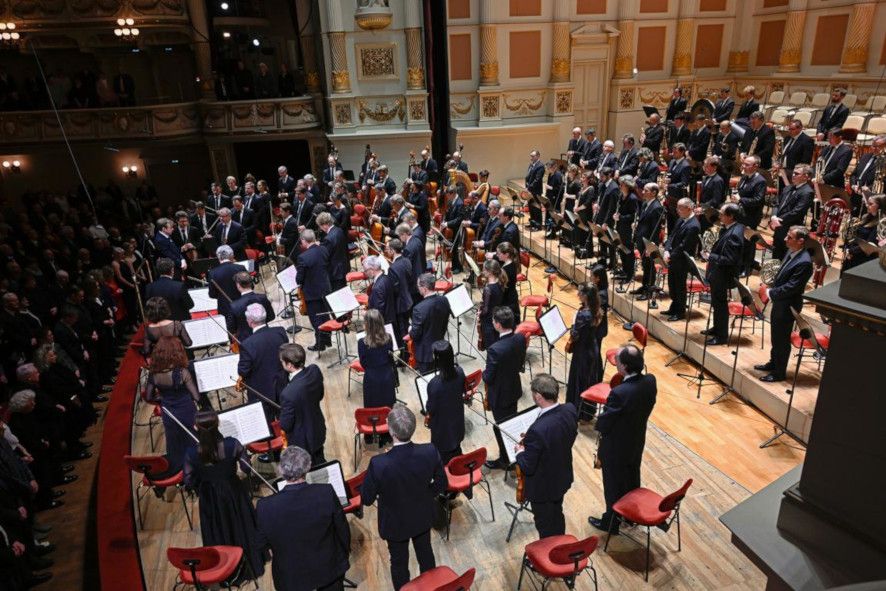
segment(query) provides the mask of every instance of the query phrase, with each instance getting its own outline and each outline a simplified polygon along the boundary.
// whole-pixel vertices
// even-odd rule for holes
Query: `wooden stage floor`
[[[651,339],[646,353],[648,369],[658,377],[659,396],[649,429],[643,468],[643,485],[666,493],[677,488],[689,477],[695,481],[683,506],[683,551],[676,552],[676,532],[653,532],[653,561],[649,584],[643,582],[644,548],[623,535],[612,539],[608,554],[599,550],[593,557],[602,588],[757,589],[766,585],[763,575],[731,545],[729,533],[719,522],[720,515],[803,460],[803,449],[787,439],[762,451],[756,445],[772,432],[771,422],[754,409],[732,398],[714,407],[699,400],[674,373],[680,365],[662,368],[671,351]],[[490,474],[496,521],[492,521],[485,492],[477,492],[472,502],[461,497],[454,511],[450,541],[434,532],[432,538],[437,561],[460,572],[474,566],[478,572],[475,590],[515,588],[523,546],[537,538],[530,514],[522,513],[510,543],[504,543],[511,518],[503,503],[514,501],[513,478],[505,482],[500,470]],[[166,560],[165,549],[172,545],[191,546],[201,545],[195,504],[195,531],[189,531],[179,500],[167,504],[150,494],[143,501],[146,528],[138,534],[145,579],[149,590],[171,588],[176,573]],[[334,348],[319,355],[309,352],[308,363],[317,362],[324,371],[326,387],[323,410],[328,426],[326,457],[340,459],[348,477],[353,466],[353,410],[361,406],[362,392],[359,383],[351,383],[352,395],[348,397],[348,372],[344,366],[326,367],[338,358]],[[575,483],[565,501],[568,532],[580,537],[598,533],[587,524],[588,515],[599,515],[604,505],[600,472],[591,467],[597,437],[591,426],[583,425],[574,448]],[[362,520],[349,516],[352,533],[351,567],[347,575],[363,589],[390,589],[387,548],[377,534],[376,507],[368,507]],[[492,431],[479,416],[466,412],[465,451],[482,446],[495,447]],[[576,299],[574,287],[558,277],[555,300],[570,325]],[[411,376],[401,369],[401,390],[397,396],[418,413],[419,407]],[[147,428],[135,428],[132,443],[134,453],[150,453]],[[603,346],[616,346],[628,338],[613,315],[610,319],[610,334]],[[534,294],[545,290],[541,266],[534,265],[529,272]],[[463,326],[462,351],[472,350],[468,339],[474,320],[470,311]],[[556,352],[553,361],[553,373],[562,380],[566,370],[563,352]],[[269,274],[265,281],[276,309],[281,308],[280,291]],[[543,370],[538,350],[533,344],[529,354],[534,373]],[[528,371],[523,377],[524,391],[520,407],[530,406]],[[466,371],[482,367],[483,360],[460,358]],[[295,341],[308,346],[314,339],[308,330],[296,334]],[[429,442],[429,431],[419,425],[415,441]],[[260,583],[264,589],[273,588],[269,565]],[[361,456],[360,470],[365,469],[369,457],[378,451],[372,449]],[[138,409],[137,420],[145,421],[150,411],[144,405]],[[156,430],[159,454],[163,448],[162,427]],[[229,392],[225,406],[239,402],[239,396]],[[355,351],[354,331],[349,334],[351,352]],[[579,589],[590,589],[589,580],[578,584]],[[456,339],[454,322],[450,327],[450,339]],[[418,574],[414,558],[411,573]],[[255,462],[260,471],[270,468]]]

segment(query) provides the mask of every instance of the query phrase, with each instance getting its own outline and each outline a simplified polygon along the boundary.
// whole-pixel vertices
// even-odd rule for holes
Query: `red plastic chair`
[[[520,251],[519,256],[520,267],[525,269],[525,272],[518,272],[516,278],[518,292],[522,292],[522,284],[527,283],[529,289],[529,293],[532,294],[532,284],[528,280],[529,268],[531,264],[530,256],[528,251]]]
[[[544,333],[538,320],[542,314],[542,306],[536,307],[536,320],[525,320],[517,325],[514,332],[518,334],[522,334],[526,339],[527,351],[533,337],[537,337],[539,341],[539,348],[541,356],[541,362],[544,366],[544,342],[543,344]],[[531,364],[527,361],[531,375],[532,375]]]
[[[495,521],[494,510],[490,484],[481,471],[487,457],[487,450],[484,446],[471,452],[457,456],[451,459],[444,468],[447,478],[447,493],[471,493],[465,495],[471,498],[473,494],[473,486],[478,485],[485,489],[489,498],[492,521]],[[445,509],[447,516],[446,537],[448,541],[451,523],[452,511],[447,502]]]
[[[651,540],[650,533],[652,527],[658,527],[666,531],[670,528],[671,523],[676,520],[678,540],[678,551],[681,551],[680,506],[694,480],[689,478],[681,488],[664,497],[652,490],[641,487],[628,492],[613,505],[612,510],[626,520],[646,527],[647,531],[646,564],[645,579],[648,583]],[[610,529],[615,522],[613,518],[610,522]],[[608,549],[609,535],[604,550]]]
[[[435,292],[445,293],[452,289],[454,285],[451,280],[452,276],[451,263],[447,263],[444,271],[444,275],[445,279],[435,281],[434,288]]]
[[[348,506],[343,508],[344,514],[354,514],[357,518],[362,519],[363,515],[363,506],[361,492],[363,483],[368,471],[364,471],[345,481],[345,486],[349,502]]]
[[[247,445],[247,450],[253,454],[265,454],[280,451],[284,448],[284,436],[279,420],[274,420],[271,425],[274,436],[269,440],[253,442]]]
[[[585,404],[596,404],[598,412],[601,406],[606,404],[612,389],[621,384],[623,377],[620,373],[615,373],[608,383],[600,383],[592,386],[581,393],[578,413],[580,417]]]
[[[463,398],[465,404],[471,405],[475,399],[479,398],[486,422],[488,425],[488,420],[485,407],[485,395],[480,387],[483,382],[482,377],[482,370],[478,369],[471,373],[465,377]]]
[[[818,369],[820,372],[822,363],[825,359],[829,347],[830,336],[814,333],[814,342],[812,338],[803,339],[799,331],[791,332],[790,340],[793,347],[799,350],[798,355],[801,359],[808,355],[807,350],[813,350],[813,356],[818,363]]]
[[[554,287],[554,273],[547,275],[547,287],[545,295],[531,295],[523,296],[520,300],[520,305],[523,309],[523,317],[525,321],[528,307],[544,307],[546,310],[551,304]]]
[[[241,569],[245,567],[251,575],[250,580],[255,581],[258,588],[255,576],[248,561],[243,559],[243,549],[238,546],[228,546],[221,545],[193,548],[185,548],[171,547],[167,549],[167,557],[170,563],[179,570],[176,586],[181,585],[193,585],[198,590],[207,589],[214,585],[220,585],[228,589],[232,589],[233,581],[237,579]]]
[[[169,477],[160,479],[152,478],[151,474],[160,474],[169,470],[168,460],[163,456],[140,456],[124,455],[124,461],[130,470],[141,475],[136,492],[136,499],[139,527],[144,528],[143,515],[141,509],[141,500],[149,494],[148,489],[155,487],[166,488],[174,486],[178,489],[183,507],[191,530],[193,530],[192,518],[187,506],[183,484],[183,472],[180,471]]]
[[[452,569],[446,566],[439,566],[424,572],[401,587],[401,591],[469,591],[475,578],[475,569],[471,568],[466,571],[460,576],[455,573]]]
[[[319,331],[335,335],[336,341],[336,349],[338,356],[338,361],[329,364],[327,367],[331,367],[345,363],[352,357],[348,349],[348,341],[346,337],[342,339],[344,333],[350,325],[352,315],[348,314],[340,320],[333,318],[322,323],[318,328]],[[344,355],[342,355],[342,340],[344,340]]]
[[[365,370],[362,365],[358,359],[351,362],[348,367],[348,398],[351,394],[351,382],[358,383],[362,383],[361,381],[357,380],[352,376],[355,374],[363,375]]]
[[[595,536],[580,540],[569,534],[546,537],[531,543],[525,547],[517,590],[521,589],[523,577],[526,571],[538,574],[542,579],[542,590],[546,587],[548,582],[552,579],[562,579],[570,589],[574,589],[576,579],[584,572],[589,570],[596,591],[598,585],[596,572],[589,557],[596,549],[599,543],[599,538]]]
[[[355,435],[354,452],[355,472],[359,464],[358,446],[362,446],[361,443],[364,435],[368,435],[379,441],[379,447],[381,447],[381,442],[379,436],[388,434],[388,427],[386,421],[387,417],[391,410],[391,407],[371,407],[367,408],[359,408],[355,410]]]
[[[634,340],[641,345],[641,350],[645,351],[648,341],[648,331],[642,323],[635,322],[632,327],[632,340]],[[616,365],[616,356],[620,347],[606,349],[603,369],[604,373],[607,365],[608,364]]]
[[[751,334],[755,333],[757,320],[763,325],[761,328],[761,350],[765,345],[765,315],[761,321],[752,309],[738,301],[730,301],[728,304],[728,313],[732,319],[730,325],[730,332],[734,330],[736,321],[741,317],[745,320],[750,320],[752,324]],[[758,291],[759,298],[764,305],[764,310],[768,306],[769,300],[767,293],[767,286],[764,284],[760,284]]]

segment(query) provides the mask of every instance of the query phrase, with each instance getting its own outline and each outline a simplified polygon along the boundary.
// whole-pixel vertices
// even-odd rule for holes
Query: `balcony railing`
[[[172,138],[203,135],[246,135],[260,133],[279,133],[303,131],[320,127],[320,119],[310,97],[222,102],[192,102],[138,107],[61,110],[59,114],[65,133],[70,141]],[[62,132],[54,111],[0,112],[0,144],[26,144],[62,140]]]

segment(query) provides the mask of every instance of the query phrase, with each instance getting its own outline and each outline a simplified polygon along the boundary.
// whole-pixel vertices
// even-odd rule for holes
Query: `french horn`
[[[764,262],[761,267],[760,274],[761,282],[767,285],[772,285],[781,267],[782,261],[776,258],[771,258]]]

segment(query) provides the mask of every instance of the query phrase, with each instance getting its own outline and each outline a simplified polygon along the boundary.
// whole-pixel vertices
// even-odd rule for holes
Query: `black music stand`
[[[588,238],[588,242],[591,245],[588,251],[593,253],[593,238],[597,237],[598,244],[598,248],[602,249],[600,242],[602,241],[603,231],[602,226],[598,225],[591,220],[588,220],[588,227],[590,231]],[[586,269],[592,269],[596,264],[592,262],[586,265]]]
[[[550,260],[549,247],[549,242],[551,239],[548,235],[548,228],[546,227],[545,220],[543,220],[542,226],[544,250],[544,255],[543,262],[549,265],[544,269],[545,273],[557,273],[558,269],[554,266]],[[551,201],[545,195],[540,195],[536,196],[533,196],[545,214],[549,217],[556,213],[550,210]]]
[[[699,366],[699,371],[697,375],[678,373],[678,377],[689,378],[688,386],[697,381],[697,399],[701,399],[701,388],[705,385],[703,380],[717,381],[712,377],[706,377],[704,371],[707,350],[708,346],[707,341],[707,335],[703,340],[703,348],[702,357]],[[713,314],[712,309],[708,313],[706,323],[705,334],[710,331]],[[701,278],[698,267],[694,265],[690,267],[690,272],[698,273]],[[689,316],[687,311],[686,331],[688,331],[688,320]],[[692,272],[693,266],[695,270]]]
[[[690,358],[686,354],[686,350],[688,342],[688,333],[691,311],[692,294],[690,292],[689,297],[689,305],[686,306],[684,314],[685,316],[683,342],[681,350],[671,359],[664,366],[668,367],[682,357]],[[685,251],[683,253],[687,261],[689,272],[688,277],[693,277],[700,281],[703,285],[707,286],[707,283],[702,276],[697,264],[689,253]],[[676,374],[681,377],[688,377],[695,378],[687,374],[681,374]]]
[[[461,343],[462,339],[461,326],[462,324],[461,317],[470,311],[475,309],[472,301],[471,306],[458,311],[454,309],[450,310],[451,316],[456,320],[457,338],[456,336],[457,343],[456,350],[454,354],[456,361],[460,355],[470,359],[477,359],[477,357],[467,352],[461,351]],[[470,300],[470,295],[467,291],[467,284],[461,283],[452,287],[443,294],[451,303],[452,301],[450,297],[446,297],[451,293],[457,292],[458,290],[463,289]],[[470,340],[468,343],[469,347],[474,347]]]
[[[216,257],[208,257],[206,258],[196,259],[189,263],[190,275],[203,279],[213,267],[214,268],[220,264]]]
[[[802,441],[798,435],[790,431],[789,424],[796,384],[807,340],[815,343],[815,347],[820,356],[824,354],[823,348],[819,345],[814,331],[807,321],[803,319],[798,311],[791,307],[790,309],[795,319],[801,340],[800,346],[791,387],[785,391],[789,395],[787,409],[783,425],[778,425],[773,426],[775,433],[759,445],[761,449],[767,447],[773,443],[783,435],[787,435],[805,447],[806,444]]]
[[[549,354],[549,360],[548,373],[553,377],[552,368],[552,360],[556,342],[566,334],[569,330],[566,326],[558,307],[559,306],[553,306],[539,317],[539,324],[542,330],[544,337],[548,344]],[[564,371],[568,371],[568,367],[564,366]]]
[[[206,235],[201,238],[201,245],[205,253],[209,254],[210,256],[214,255],[219,245],[215,237],[211,235]]]
[[[736,337],[735,348],[731,353],[734,357],[733,364],[729,386],[708,403],[714,405],[731,393],[738,395],[734,387],[734,383],[737,370],[738,355],[741,344],[741,336],[743,328],[743,323],[745,315],[743,312],[739,315],[739,324]],[[738,291],[741,304],[751,310],[756,319],[761,320],[766,319],[763,312],[764,306],[755,292],[753,294],[747,287],[736,280],[734,286]],[[742,395],[742,400],[746,400]]]
[[[744,232],[744,238],[751,243],[751,248],[756,252],[756,243],[762,240],[762,236],[760,232],[753,228],[745,227]],[[745,285],[748,286],[751,273],[749,269],[745,277]],[[754,257],[754,263],[756,263],[756,254]]]

